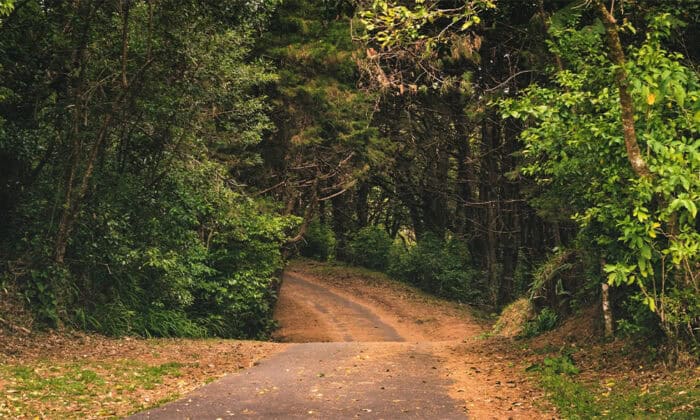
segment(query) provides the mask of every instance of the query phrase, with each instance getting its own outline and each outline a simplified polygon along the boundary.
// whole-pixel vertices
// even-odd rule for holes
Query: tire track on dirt
[[[319,340],[323,341],[370,342],[392,341],[397,342],[406,341],[395,328],[382,320],[379,316],[366,306],[345,298],[322,286],[303,279],[295,274],[286,274],[280,294],[281,305],[276,312],[276,317],[281,326],[275,336],[281,341],[290,342],[315,342],[320,334],[311,330],[314,324],[303,326],[299,331],[295,330],[299,324],[299,313],[286,310],[285,302],[290,300],[297,303],[306,306],[306,312],[314,312],[312,318],[321,318],[323,322],[317,322],[321,329],[329,329],[334,340]]]

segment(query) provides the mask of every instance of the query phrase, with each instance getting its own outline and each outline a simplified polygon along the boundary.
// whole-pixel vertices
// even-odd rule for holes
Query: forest
[[[606,334],[640,339],[676,360],[682,354],[700,356],[700,2],[692,0],[72,0],[0,0],[0,290],[31,312],[35,327],[77,329],[112,336],[268,338],[276,326],[272,315],[284,262],[297,256],[375,269],[440,297],[495,312],[524,297],[534,307],[533,335],[584,307],[599,306]],[[14,322],[0,311],[3,323]]]

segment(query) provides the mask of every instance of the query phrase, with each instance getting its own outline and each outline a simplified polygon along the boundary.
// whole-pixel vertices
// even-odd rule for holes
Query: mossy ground
[[[18,336],[0,335],[0,418],[117,418],[171,401],[190,391],[223,375],[249,366],[269,354],[285,347],[281,344],[247,341],[204,339],[200,340],[112,338],[78,333],[65,332],[61,333],[42,333]]]

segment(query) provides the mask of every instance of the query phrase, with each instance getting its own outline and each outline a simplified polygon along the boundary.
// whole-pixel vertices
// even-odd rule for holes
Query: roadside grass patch
[[[45,360],[41,360],[28,364],[0,363],[0,417],[36,417],[73,418],[103,416],[113,416],[117,414],[110,406],[128,402],[134,411],[156,405],[140,395],[138,391],[153,389],[167,378],[178,378],[185,364],[173,362],[153,365],[138,361],[125,359],[107,362],[98,362],[89,360],[66,363],[53,363]],[[170,401],[180,395],[175,393],[156,402]]]
[[[119,418],[171,401],[229,372],[236,372],[271,354],[284,349],[285,345],[264,342],[218,339],[156,339],[114,338],[72,331],[50,332],[28,335],[0,335],[0,418],[38,418],[63,419],[108,417]]]
[[[164,377],[181,377],[180,367],[186,366],[182,363],[172,362],[151,366],[145,366],[141,363],[137,363],[133,371],[133,374],[137,379],[134,384],[145,389],[152,389],[157,385],[161,384]]]
[[[531,366],[528,370],[534,372],[536,379],[545,391],[548,398],[558,409],[563,418],[574,419],[606,418],[621,419],[641,418],[692,419],[700,418],[700,379],[684,373],[676,375],[672,381],[661,380],[639,386],[626,381],[624,374],[617,379],[607,378],[601,379],[600,374],[590,378],[579,375],[579,371],[568,354],[555,357],[546,357],[542,363]]]

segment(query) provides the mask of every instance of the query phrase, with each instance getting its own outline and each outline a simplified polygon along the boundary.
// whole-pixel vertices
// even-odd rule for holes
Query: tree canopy
[[[21,0],[0,2],[0,285],[22,297],[45,326],[65,325],[117,335],[261,337],[269,333],[279,271],[293,255],[343,261],[384,271],[433,293],[470,304],[499,307],[527,294],[539,309],[564,315],[602,298],[601,283],[613,286],[611,302],[619,333],[640,335],[698,352],[700,320],[700,154],[699,4],[692,0],[635,1],[393,0],[332,1],[122,0],[66,2]]]

